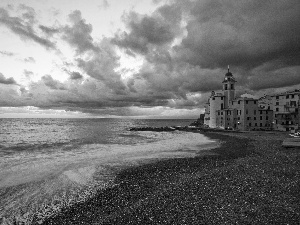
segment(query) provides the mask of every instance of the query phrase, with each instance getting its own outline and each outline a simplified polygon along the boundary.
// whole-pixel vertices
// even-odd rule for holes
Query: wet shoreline
[[[254,154],[250,141],[246,139],[241,140],[234,137],[228,137],[223,135],[211,133],[204,134],[211,139],[220,141],[223,144],[216,149],[200,151],[198,156],[191,158],[170,159],[162,160],[148,164],[130,168],[123,170],[117,175],[116,182],[116,186],[98,192],[95,197],[84,203],[77,204],[70,208],[63,211],[58,215],[45,221],[44,224],[128,224],[130,223],[135,224],[152,223],[153,221],[148,213],[139,213],[139,207],[145,204],[152,204],[156,197],[159,197],[162,190],[170,188],[172,185],[176,186],[184,176],[191,176],[195,173],[212,170],[223,165],[236,158],[243,157]],[[169,222],[160,220],[156,223],[167,223]],[[234,147],[234,151],[229,149]],[[132,215],[137,213],[137,216]]]

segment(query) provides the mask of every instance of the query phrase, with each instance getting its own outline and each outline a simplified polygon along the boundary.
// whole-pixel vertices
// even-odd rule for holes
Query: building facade
[[[205,105],[204,124],[212,128],[230,129],[239,130],[269,130],[290,131],[292,132],[299,129],[300,119],[300,90],[289,91],[287,92],[270,95],[266,95],[260,98],[247,94],[241,96],[236,99],[235,92],[235,85],[236,81],[228,67],[228,72],[226,73],[223,81],[222,82],[222,91],[218,93],[214,91],[212,91],[211,95]]]
[[[299,128],[299,100],[300,90],[293,90],[295,91],[291,91],[283,93],[271,95],[273,108],[274,120],[274,128],[275,130],[286,131],[293,131]]]

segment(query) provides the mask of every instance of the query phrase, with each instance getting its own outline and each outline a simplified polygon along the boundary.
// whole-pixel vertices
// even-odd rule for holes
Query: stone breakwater
[[[189,126],[183,126],[185,127],[179,126],[166,126],[164,127],[133,127],[128,130],[133,131],[155,131],[159,132],[166,131],[185,130],[185,131],[190,130],[196,130],[200,129],[199,127]]]

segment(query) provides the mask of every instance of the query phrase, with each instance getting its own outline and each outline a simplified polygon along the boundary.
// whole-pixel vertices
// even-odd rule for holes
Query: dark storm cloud
[[[100,43],[97,43],[97,51],[89,52],[89,59],[82,59],[80,58],[76,59],[77,63],[77,66],[81,68],[86,74],[100,81],[115,93],[118,95],[120,94],[124,94],[126,87],[121,80],[121,75],[113,70],[119,66],[119,58],[109,40],[104,38]]]
[[[65,63],[66,71],[70,77],[63,83],[53,79],[50,75],[44,76],[41,81],[32,84],[27,91],[22,92],[24,99],[28,99],[29,104],[45,108],[49,107],[62,108],[69,110],[77,110],[94,114],[121,115],[144,115],[147,110],[137,112],[129,109],[136,107],[146,108],[150,110],[158,106],[162,108],[185,109],[202,108],[212,90],[220,90],[222,86],[222,81],[229,65],[237,81],[237,93],[242,93],[246,90],[253,94],[257,93],[262,90],[273,88],[287,88],[288,86],[300,84],[299,74],[300,70],[299,19],[298,11],[299,5],[298,1],[273,1],[243,0],[239,1],[219,0],[180,1],[173,0],[167,5],[161,6],[150,15],[142,15],[132,12],[123,17],[128,30],[123,32],[118,32],[112,39],[104,38],[100,41],[94,41],[92,35],[93,28],[86,21],[78,10],[73,12],[69,15],[70,24],[59,28],[64,40],[68,42],[76,51],[75,61],[77,65]],[[120,59],[116,51],[119,46],[130,57],[142,57],[143,63],[139,70],[119,69]],[[39,26],[43,32],[50,35],[51,27]],[[75,65],[80,68],[74,69]],[[30,19],[28,15],[26,21]]]
[[[129,52],[142,53],[147,61],[140,73],[128,83],[131,91],[138,91],[140,83],[147,83],[147,90],[159,93],[167,91],[180,98],[186,98],[187,94],[191,92],[203,93],[221,89],[221,83],[228,65],[230,65],[238,82],[238,90],[250,89],[257,90],[278,87],[284,87],[299,83],[298,79],[295,74],[299,74],[300,54],[300,15],[299,11],[300,2],[295,0],[285,1],[270,1],[244,0],[240,1],[218,0],[203,0],[199,1],[176,1],[158,8],[153,14],[143,16],[132,13],[124,19],[130,32],[118,33],[112,41]],[[180,31],[178,26],[173,33],[170,24],[179,24],[180,22],[187,25]],[[180,37],[183,39],[174,46],[164,45]],[[268,81],[268,77],[273,78]]]
[[[11,77],[9,78],[5,78],[3,74],[1,72],[0,74],[0,84],[4,84],[8,85],[13,84],[17,84],[15,80],[13,80],[15,79]]]
[[[63,27],[62,30],[64,34],[63,37],[71,46],[76,48],[76,52],[79,54],[83,53],[89,50],[97,50],[97,47],[94,45],[92,36],[91,35],[92,29],[92,25],[86,23],[85,19],[82,18],[81,13],[79,10],[75,10],[69,15],[69,19],[72,25]]]
[[[300,84],[300,75],[299,77],[300,66],[296,67],[290,67],[276,70],[272,71],[253,71],[252,75],[248,79],[249,88],[253,90],[257,90],[271,88],[276,88],[287,87]]]
[[[46,75],[41,78],[41,79],[44,83],[45,85],[51,89],[58,90],[66,90],[66,89],[65,85],[60,82],[59,81],[52,78],[51,75]]]
[[[27,11],[23,13],[21,17],[16,17],[10,16],[8,11],[3,8],[0,8],[0,24],[4,25],[14,33],[20,36],[22,39],[29,40],[33,41],[47,48],[51,49],[55,49],[55,44],[49,40],[38,36],[34,30],[33,25],[35,22],[35,14],[34,9],[33,9],[29,7],[27,8],[23,5],[21,8]]]
[[[123,48],[132,50],[141,53],[146,54],[150,46],[160,46],[164,44],[172,42],[178,33],[178,29],[179,23],[181,19],[181,11],[177,7],[167,6],[163,6],[152,15],[153,16],[142,15],[132,12],[129,14],[124,16],[124,20],[126,24],[130,31],[117,34],[112,41],[115,44]]]
[[[300,6],[300,2],[295,0],[285,1],[268,1],[246,0],[238,1],[206,0],[191,3],[191,19],[187,25],[187,36],[176,50],[181,59],[193,64],[208,68],[217,68],[224,67],[229,64],[234,66],[243,67],[247,69],[255,67],[272,60],[279,60],[283,62],[287,65],[295,65],[299,64],[300,52],[300,28],[299,24],[300,18],[299,10]]]

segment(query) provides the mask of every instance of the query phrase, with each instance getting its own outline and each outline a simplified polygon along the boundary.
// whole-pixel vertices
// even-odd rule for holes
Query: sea
[[[29,118],[15,119],[0,119],[0,224],[12,224],[16,223],[31,224],[33,218],[39,222],[50,216],[57,214],[62,208],[69,207],[75,203],[85,201],[93,196],[99,190],[114,186],[117,173],[124,169],[170,158],[194,157],[204,149],[212,148],[216,142],[199,133],[179,131],[164,132],[142,131],[130,131],[130,127],[142,127],[187,126],[194,120],[114,119],[61,119]]]

